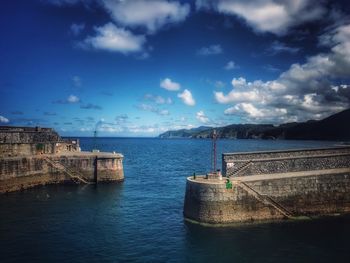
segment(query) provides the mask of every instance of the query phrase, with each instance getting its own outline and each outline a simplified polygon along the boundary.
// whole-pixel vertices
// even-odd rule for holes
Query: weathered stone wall
[[[350,168],[347,172],[333,173],[326,173],[321,175],[292,177],[288,177],[281,179],[261,180],[246,182],[249,186],[261,194],[269,196],[293,213],[297,215],[304,215],[308,216],[350,212]]]
[[[33,157],[14,157],[10,158],[0,159],[0,193],[15,191],[41,185],[56,183],[61,183],[70,179],[63,173],[52,168],[43,158]]]
[[[49,156],[50,160],[59,162],[73,171],[75,171],[85,179],[89,181],[94,181],[95,179],[94,160],[95,156],[88,154],[84,156],[84,152],[80,154],[76,156],[72,155],[68,156],[62,155],[58,156],[46,155],[19,157],[0,158],[0,193],[14,191],[40,185],[50,184],[54,183],[71,182],[71,178],[64,172],[60,169],[55,168],[44,159]],[[113,159],[99,160],[98,163],[98,167],[97,178],[99,182],[112,181],[120,181],[124,179],[122,160],[122,157],[117,156]]]
[[[53,142],[57,142],[60,140],[60,136],[54,131],[53,130],[35,131],[16,131],[18,130],[12,131],[13,130],[5,131],[1,131],[0,129],[0,143],[40,143]]]
[[[78,155],[71,155],[68,157],[64,155],[56,158],[55,159],[65,166],[77,171],[87,179],[91,181],[95,180],[95,176],[94,172],[95,168],[94,164],[95,160],[95,156],[92,155],[88,156],[84,156],[80,154]],[[99,159],[97,163],[98,174],[97,175],[97,179],[99,182],[108,181],[120,181],[124,179],[123,166],[121,157],[115,157],[110,159]]]
[[[225,180],[206,180],[200,177],[195,180],[188,177],[186,188],[184,211],[185,217],[201,222],[210,223],[226,223],[280,219],[285,217],[287,213],[296,216],[320,216],[329,214],[350,212],[350,147],[321,149],[276,151],[249,153],[223,154],[223,174],[229,176],[233,183],[232,189],[226,189]]]
[[[54,153],[75,152],[79,152],[81,151],[80,147],[79,140],[63,140],[65,141],[61,141],[55,144]]]
[[[0,157],[4,157],[19,156],[28,155],[47,154],[51,154],[55,153],[56,149],[55,143],[15,143],[13,144],[0,144]]]
[[[75,152],[80,151],[79,140],[74,139],[62,139],[54,130],[50,128],[30,127],[22,127],[0,126],[0,157],[4,157],[20,155],[50,154],[62,152]]]
[[[39,185],[75,180],[82,182],[91,181],[120,181],[124,179],[122,162],[123,156],[119,154],[80,152],[79,140],[73,139],[62,139],[54,130],[49,128],[0,126],[0,192],[7,192]],[[95,169],[95,157],[98,156],[97,169]]]
[[[225,184],[215,184],[201,183],[187,179],[184,209],[184,216],[189,219],[197,221],[197,222],[215,224],[223,224],[239,222],[245,222],[255,220],[280,219],[284,216],[280,214],[274,209],[269,207],[258,201],[241,188],[234,184],[232,189],[226,189]]]
[[[276,179],[259,180],[246,182],[251,188],[262,195],[267,195],[291,212],[296,216],[320,216],[337,213],[350,213],[350,169],[346,172],[308,176],[288,177],[284,177]],[[195,221],[206,223],[230,223],[281,219],[285,216],[271,205],[265,204],[257,199],[238,184],[233,183],[233,189],[226,189],[225,184],[211,183],[190,179],[187,180],[184,209],[184,216]]]
[[[321,149],[299,150],[277,151],[271,151],[251,153],[245,153],[223,154],[222,159],[223,168],[222,168],[224,176],[241,176],[263,174],[267,174],[291,172],[338,168],[350,167],[350,147],[338,147],[336,148]]]

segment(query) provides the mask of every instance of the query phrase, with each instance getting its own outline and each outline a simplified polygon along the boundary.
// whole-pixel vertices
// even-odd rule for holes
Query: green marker
[[[226,189],[232,189],[232,182],[228,179],[226,179]]]

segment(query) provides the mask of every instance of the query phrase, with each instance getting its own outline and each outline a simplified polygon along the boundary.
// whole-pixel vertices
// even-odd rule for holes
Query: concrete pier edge
[[[294,221],[348,214],[350,213],[350,147],[334,147],[330,148],[293,150],[255,152],[231,154],[223,154],[223,167],[224,175],[232,181],[232,189],[225,189],[225,176],[222,181],[216,180],[205,179],[205,176],[187,177],[183,215],[186,221],[195,222],[202,224],[223,226],[260,222],[283,221]],[[235,165],[240,162],[241,166]],[[245,165],[248,162],[252,164]]]

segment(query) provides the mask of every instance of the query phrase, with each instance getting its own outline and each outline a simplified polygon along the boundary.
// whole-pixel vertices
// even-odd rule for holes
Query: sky
[[[155,136],[168,130],[206,126],[220,126],[242,123],[262,123],[277,124],[321,119],[350,107],[350,6],[344,1],[302,0],[287,1],[279,0],[204,0],[191,1],[156,0],[9,0],[1,2],[0,15],[0,125],[54,127],[62,136],[92,136],[96,129],[99,136],[146,137]]]

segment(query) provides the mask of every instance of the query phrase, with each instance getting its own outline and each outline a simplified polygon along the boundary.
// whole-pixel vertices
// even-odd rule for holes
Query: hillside
[[[267,139],[295,139],[330,140],[350,140],[350,108],[322,120],[316,121],[312,120],[301,123],[288,123],[277,126],[273,126],[272,124],[234,124],[222,127],[218,127],[216,128],[219,138],[246,139],[256,138]],[[213,128],[211,127],[202,126],[194,129],[185,129],[173,131],[168,131],[158,136],[161,138],[210,138],[213,130]]]
[[[159,135],[160,138],[190,138],[194,135],[202,131],[207,130],[211,130],[211,127],[204,126],[200,126],[200,127],[189,129],[182,129],[178,130],[170,131],[165,132]]]

